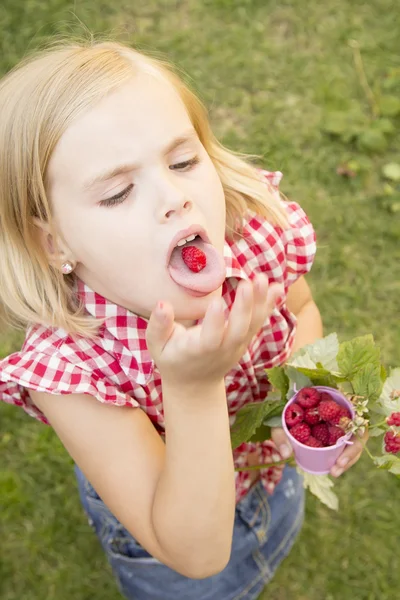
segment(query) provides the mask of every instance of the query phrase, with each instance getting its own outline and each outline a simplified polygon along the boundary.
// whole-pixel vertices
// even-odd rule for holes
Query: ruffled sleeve
[[[304,210],[295,202],[283,202],[288,215],[289,227],[283,231],[282,238],[285,248],[286,265],[285,286],[287,288],[291,285],[301,276],[309,272],[313,264],[316,252],[316,238],[314,229]]]
[[[122,406],[126,405],[139,406],[139,402],[113,382],[94,371],[86,371],[80,367],[69,362],[56,353],[48,354],[34,350],[17,352],[0,361],[0,399],[10,404],[22,407],[29,415],[44,423],[49,424],[45,416],[32,402],[28,390],[31,389],[52,394],[88,394],[102,402]]]

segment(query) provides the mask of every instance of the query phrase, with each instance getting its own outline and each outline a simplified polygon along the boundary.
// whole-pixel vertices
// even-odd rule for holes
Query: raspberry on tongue
[[[220,287],[224,282],[226,275],[226,269],[225,260],[222,254],[210,243],[205,241],[199,236],[198,236],[188,244],[184,246],[176,246],[171,255],[167,267],[169,274],[173,281],[184,289],[188,293],[194,295],[207,295]]]
[[[200,272],[206,266],[207,262],[206,255],[201,249],[194,246],[184,246],[182,250],[182,258],[185,263],[190,270],[194,272]]]

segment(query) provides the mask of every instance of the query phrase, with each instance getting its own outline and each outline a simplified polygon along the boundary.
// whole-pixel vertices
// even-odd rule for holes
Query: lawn
[[[0,72],[4,72],[29,50],[55,34],[83,33],[85,27],[96,34],[105,34],[167,57],[189,75],[209,108],[215,131],[226,145],[236,150],[262,155],[264,167],[284,172],[282,188],[286,195],[300,202],[311,217],[318,234],[319,250],[309,281],[322,313],[326,332],[337,331],[343,339],[371,331],[380,345],[386,365],[400,365],[400,211],[400,192],[381,175],[383,166],[400,161],[399,116],[386,117],[394,131],[385,144],[358,143],[326,134],[327,113],[352,111],[368,119],[371,109],[359,61],[355,67],[356,52],[348,43],[355,39],[360,46],[364,72],[376,99],[383,93],[400,97],[399,5],[397,0],[333,0],[327,3],[316,0],[121,0],[45,0],[3,0],[0,9]],[[81,511],[70,460],[52,431],[13,407],[2,404],[0,411],[1,468],[0,473],[0,597],[4,600],[116,600],[120,598],[99,547]],[[400,588],[398,534],[400,530],[399,479],[374,469],[366,456],[336,484],[341,510],[336,514],[309,497],[304,531],[262,598],[272,600],[394,600]],[[9,332],[0,337],[1,356],[17,349],[22,336]],[[351,177],[337,175],[338,165],[351,171]]]

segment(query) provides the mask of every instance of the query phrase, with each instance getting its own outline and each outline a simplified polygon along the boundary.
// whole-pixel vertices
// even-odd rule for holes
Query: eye
[[[188,171],[192,168],[199,163],[199,159],[196,155],[196,157],[186,161],[174,164],[169,166],[169,169],[173,170],[177,170]]]
[[[108,207],[117,205],[122,203],[129,195],[129,194],[133,188],[133,184],[130,184],[127,188],[118,194],[115,195],[107,199],[103,200],[99,203],[101,207],[102,206]]]

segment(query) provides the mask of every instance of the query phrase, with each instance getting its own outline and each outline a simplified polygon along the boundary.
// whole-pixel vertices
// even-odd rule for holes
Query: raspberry
[[[304,421],[311,425],[314,425],[320,422],[320,418],[317,406],[312,408],[306,409],[304,413]]]
[[[320,423],[318,424],[313,426],[312,429],[312,436],[314,437],[321,442],[323,446],[327,446],[329,443],[329,434],[328,425],[324,423]]]
[[[305,423],[297,423],[297,424],[293,426],[290,430],[291,435],[297,440],[302,443],[304,443],[308,440],[311,431],[309,426]]]
[[[331,394],[325,391],[321,392],[320,393],[320,401],[334,400],[333,399],[331,395]]]
[[[322,420],[329,422],[337,416],[340,410],[340,406],[336,402],[332,400],[322,400],[318,407],[319,413]]]
[[[396,454],[400,452],[400,434],[396,434],[392,431],[388,431],[387,433],[386,431],[384,438],[385,446],[385,450],[386,452]]]
[[[329,429],[329,444],[327,445],[335,445],[339,438],[340,438],[344,435],[344,431],[339,427],[335,425],[330,425],[328,431]]]
[[[287,409],[285,413],[285,421],[289,428],[299,423],[302,422],[304,412],[302,408],[298,404],[294,402]]]
[[[387,421],[388,425],[393,426],[400,426],[400,412],[393,412],[387,419]]]
[[[323,445],[321,441],[311,435],[310,436],[306,442],[304,442],[304,444],[310,447],[314,447],[316,448],[323,447]]]
[[[194,272],[200,272],[206,265],[206,256],[204,252],[200,249],[195,246],[184,246],[182,250],[182,258],[188,268]]]
[[[318,391],[314,388],[309,387],[309,388],[304,387],[300,390],[298,394],[296,399],[298,403],[304,408],[311,408],[317,406],[320,400],[320,395]]]
[[[329,420],[331,421],[329,422],[335,425],[339,425],[343,427],[350,419],[351,421],[351,414],[349,410],[345,407],[340,406],[340,409],[336,416]],[[346,419],[342,424],[341,423],[342,419]]]

